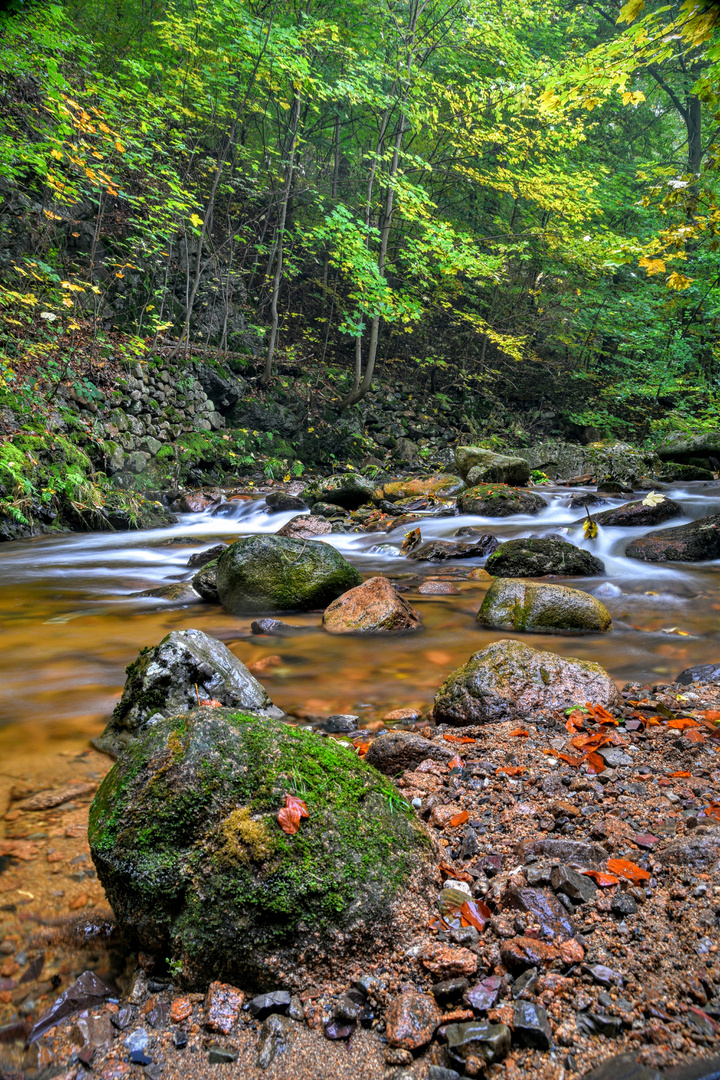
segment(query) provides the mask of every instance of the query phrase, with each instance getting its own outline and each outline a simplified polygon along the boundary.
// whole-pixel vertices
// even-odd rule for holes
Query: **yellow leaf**
[[[584,524],[583,531],[586,539],[595,539],[598,534],[598,526],[596,522],[589,517]]]
[[[648,276],[651,276],[665,272],[666,266],[664,260],[658,258],[654,259],[646,257],[642,257],[639,261],[639,266],[645,268]]]
[[[73,307],[73,300],[68,297],[64,297],[62,301],[63,305],[67,307]]]
[[[631,23],[640,13],[644,7],[644,0],[629,0],[622,7],[617,20],[617,24],[624,22]]]
[[[54,148],[50,153],[53,158],[57,160],[61,160],[62,158],[62,153],[58,150]]]
[[[122,153],[126,152],[124,147],[119,140],[115,140],[115,147],[118,152]]]
[[[664,494],[651,491],[642,501],[642,505],[651,507],[656,506],[665,501],[665,496]]]
[[[682,291],[690,287],[693,279],[676,272],[672,272],[666,280],[667,287],[676,291]]]
[[[635,91],[633,92],[626,92],[622,93],[622,100],[624,105],[633,104],[633,105],[638,104],[646,100],[645,95],[640,91]]]
[[[199,216],[194,213],[190,217],[190,221],[192,225],[196,227],[200,227],[203,223],[203,219]]]

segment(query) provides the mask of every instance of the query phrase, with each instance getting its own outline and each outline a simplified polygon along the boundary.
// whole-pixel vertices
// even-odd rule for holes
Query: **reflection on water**
[[[425,629],[414,635],[378,639],[329,636],[320,630],[320,612],[289,617],[291,621],[317,631],[284,640],[258,639],[249,634],[250,617],[238,619],[203,603],[173,610],[164,603],[133,595],[145,589],[190,578],[188,556],[219,540],[279,529],[293,513],[266,514],[263,500],[225,503],[210,513],[185,516],[173,528],[141,533],[69,535],[1,545],[0,556],[0,751],[9,754],[58,740],[84,741],[101,728],[121,691],[125,667],[143,646],[157,643],[168,631],[196,627],[225,641],[244,663],[275,656],[261,677],[276,704],[301,714],[356,711],[374,718],[399,705],[429,706],[441,680],[476,650],[504,635],[478,628],[473,620],[488,585],[462,579],[481,559],[441,565],[409,562],[399,552],[405,530],[384,534],[338,534],[323,538],[341,550],[366,576],[378,572],[403,576],[406,594],[422,613]],[[586,541],[577,522],[583,513],[568,508],[569,491],[549,489],[547,510],[538,516],[491,520],[471,516],[422,520],[423,538],[449,538],[463,525],[482,525],[500,538],[557,533],[603,557],[606,576],[569,582],[600,597],[612,613],[615,628],[611,634],[591,637],[525,636],[531,645],[601,662],[620,683],[633,678],[664,679],[688,665],[719,660],[718,615],[720,608],[720,563],[663,567],[623,558],[628,539],[652,529],[601,529],[598,540]],[[684,517],[667,523],[673,526],[720,510],[720,485],[692,485],[671,494],[683,505]],[[444,597],[416,596],[418,576],[455,576],[461,594]]]

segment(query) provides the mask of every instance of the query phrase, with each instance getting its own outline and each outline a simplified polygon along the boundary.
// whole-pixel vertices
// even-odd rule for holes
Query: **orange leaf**
[[[470,899],[464,902],[460,908],[460,915],[464,919],[471,925],[475,927],[478,931],[482,931],[487,923],[493,917],[491,911],[483,901]]]
[[[600,888],[609,887],[618,884],[619,878],[612,874],[600,871],[591,871],[583,871],[583,875],[590,877]]]
[[[704,808],[703,807],[705,815],[720,820],[720,803],[714,802]]]
[[[714,721],[720,721],[720,711],[711,709],[698,712],[705,720]]]
[[[465,737],[457,736],[450,734],[444,734],[444,738],[446,741],[458,744],[474,744],[477,740],[473,738],[469,737]]]
[[[645,880],[649,880],[651,876],[648,871],[627,860],[619,858],[608,859],[608,870],[619,875],[636,884]]]
[[[455,827],[463,824],[469,820],[469,814],[467,810],[462,810],[449,819],[450,826]]]
[[[443,861],[440,864],[439,868],[441,875],[445,878],[451,878],[457,880],[464,881],[469,883],[473,880],[470,874],[465,871],[457,869],[450,864]]]
[[[689,730],[685,736],[688,742],[695,744],[703,743],[706,739],[706,735],[698,730]]]
[[[448,769],[458,768],[462,769],[463,765],[462,760],[458,755],[456,755],[448,761],[447,764]]]
[[[367,753],[369,749],[371,744],[368,742],[362,741],[358,741],[353,744],[357,753],[360,757],[364,757]]]
[[[690,728],[695,728],[699,727],[698,722],[686,717],[679,718],[668,721],[667,726],[669,728],[683,731]]]
[[[595,721],[601,723],[611,723],[616,724],[619,722],[601,705],[594,706],[589,703],[585,703],[585,706]]]
[[[291,835],[298,832],[301,818],[309,816],[306,804],[303,800],[291,795],[286,795],[286,806],[278,812],[278,821],[283,831],[287,834]]]
[[[200,702],[200,707],[223,707],[221,702],[216,699],[205,699]]]
[[[602,773],[606,768],[605,762],[601,756],[595,752],[591,752],[586,755],[586,760],[588,764],[595,773]]]
[[[514,730],[509,733],[509,737],[529,737],[529,731],[519,728]]]
[[[496,775],[502,774],[506,774],[511,777],[521,775],[528,770],[526,766],[503,766],[496,769]]]
[[[308,818],[309,816],[308,810],[305,802],[294,795],[286,795],[286,807],[296,809],[299,813],[301,818]]]
[[[560,752],[555,755],[561,760],[572,766],[577,767],[580,765],[583,759],[581,757],[577,757],[564,753]]]
[[[689,778],[692,774],[688,771],[677,771],[669,774],[668,773],[669,777],[676,778]]]

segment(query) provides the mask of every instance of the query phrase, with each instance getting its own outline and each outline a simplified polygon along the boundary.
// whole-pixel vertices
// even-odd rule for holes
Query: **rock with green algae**
[[[271,534],[260,534],[237,540],[218,558],[216,580],[220,602],[230,614],[249,614],[312,610],[325,607],[344,592],[363,583],[361,575],[335,548],[322,541],[302,540]]]
[[[385,500],[395,503],[409,498],[428,497],[443,499],[449,499],[459,494],[465,486],[463,479],[459,476],[451,474],[435,474],[425,477],[411,477],[386,481],[376,488],[373,497],[373,501],[378,502]]]
[[[228,709],[204,708],[167,718],[154,725],[120,757],[100,787],[90,811],[89,842],[97,872],[127,944],[171,963],[184,987],[202,989],[215,979],[257,989],[307,985],[309,964],[314,978],[329,968],[336,978],[345,958],[350,963],[397,947],[431,916],[424,896],[431,896],[431,840],[411,809],[388,780],[342,745],[311,732]],[[294,835],[285,835],[277,819],[288,794],[302,797],[309,811]],[[406,922],[396,919],[401,907],[414,916]]]
[[[304,489],[300,496],[309,507],[318,502],[325,502],[334,504],[350,510],[356,509],[371,499],[375,486],[371,481],[356,473],[347,473],[315,481]]]
[[[467,514],[485,517],[504,517],[520,514],[534,515],[546,508],[547,503],[540,495],[522,488],[512,487],[502,483],[483,483],[465,490],[458,496],[457,507],[460,514]]]
[[[523,577],[538,577],[547,575],[582,576],[592,576],[603,573],[605,568],[603,562],[591,553],[560,538],[515,538],[502,544],[491,554],[486,563],[487,572],[494,576],[510,578]]]
[[[536,650],[519,642],[507,639],[498,641],[473,655],[467,663],[449,675],[436,694],[433,712],[436,722],[459,726],[531,717],[535,711],[545,712],[590,702],[607,708],[621,706],[622,698],[616,684],[599,664]]]
[[[223,643],[196,629],[170,632],[156,647],[142,649],[137,658],[126,670],[127,678],[121,699],[116,706],[105,730],[93,741],[96,748],[116,757],[150,725],[166,716],[193,709],[200,700],[219,700],[222,705],[237,707],[262,716],[278,718],[284,714],[272,702],[264,688]]]
[[[220,604],[217,588],[217,558],[211,560],[207,563],[195,574],[191,580],[192,587],[200,596],[204,600],[209,603]]]
[[[611,630],[612,622],[610,614],[601,602],[583,591],[559,585],[531,582],[510,578],[501,578],[493,582],[485,597],[476,619],[480,625],[497,629],[536,632],[605,632]]]
[[[499,482],[505,484],[523,486],[527,484],[530,478],[530,468],[526,460],[521,457],[500,454],[485,448],[473,446],[458,446],[455,451],[455,459],[458,469],[470,487],[483,483]]]

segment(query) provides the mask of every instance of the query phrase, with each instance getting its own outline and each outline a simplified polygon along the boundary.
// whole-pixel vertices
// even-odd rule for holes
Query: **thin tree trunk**
[[[263,386],[267,385],[271,377],[279,323],[278,302],[283,273],[284,255],[284,235],[287,217],[287,212],[291,194],[300,110],[301,95],[296,93],[293,114],[291,141],[286,171],[286,181],[284,189],[277,235],[277,253],[271,301],[271,326],[263,374],[260,381]]]

